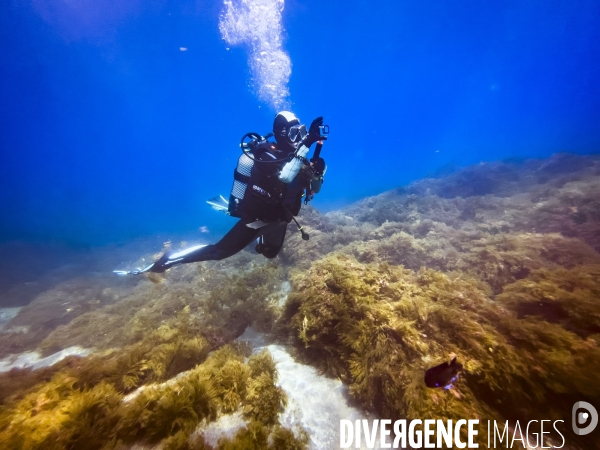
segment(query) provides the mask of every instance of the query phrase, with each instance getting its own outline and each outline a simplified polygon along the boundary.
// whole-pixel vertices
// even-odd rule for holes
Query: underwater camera
[[[325,136],[329,134],[329,125],[322,125],[320,126],[319,127],[319,132],[321,136]]]

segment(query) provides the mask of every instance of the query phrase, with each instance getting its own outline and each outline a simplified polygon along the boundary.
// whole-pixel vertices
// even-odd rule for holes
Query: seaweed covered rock
[[[190,435],[202,419],[213,420],[217,417],[217,404],[215,399],[218,393],[208,374],[200,366],[174,382],[148,386],[142,390],[134,399],[124,403],[119,410],[120,420],[115,432],[118,437],[129,442],[144,440],[151,442],[156,442],[180,432]]]
[[[22,308],[17,316],[10,320],[3,329],[0,341],[0,357],[12,353],[17,353],[34,349],[55,329],[59,326],[67,324],[76,318],[89,312],[108,306],[130,295],[135,295],[136,289],[128,279],[119,290],[114,288],[114,279],[110,280],[106,277],[79,277],[58,284],[37,295],[32,302]]]
[[[568,238],[558,234],[542,234],[522,233],[520,234],[501,234],[489,236],[463,244],[465,252],[458,254],[455,264],[448,265],[446,269],[472,274],[489,284],[495,294],[500,293],[506,285],[524,278],[533,270],[544,268],[553,269],[562,267],[569,269],[581,264],[600,264],[600,254],[578,239]]]
[[[341,210],[321,215],[306,211],[306,222],[312,241],[305,242],[291,232],[284,248],[284,262],[307,268],[315,261],[333,251],[345,251],[366,262],[384,260],[414,268],[415,262],[421,260],[423,265],[445,271],[452,270],[456,255],[468,250],[469,242],[479,240],[490,240],[497,235],[541,234],[554,233],[581,240],[597,251],[600,251],[600,172],[600,159],[595,155],[584,156],[560,154],[546,160],[509,161],[482,164],[465,168],[450,175],[422,180],[407,186],[363,199]]]
[[[575,401],[599,402],[600,282],[600,159],[596,156],[557,155],[547,160],[510,161],[477,165],[364,199],[340,211],[323,214],[308,206],[299,218],[312,237],[304,242],[291,223],[281,256],[270,263],[246,250],[226,260],[178,266],[161,275],[105,281],[79,279],[48,289],[11,321],[2,335],[0,355],[35,348],[48,354],[75,344],[96,351],[87,358],[71,358],[42,371],[18,370],[0,375],[0,442],[14,448],[71,448],[79,446],[120,450],[139,443],[170,449],[202,449],[206,447],[197,426],[234,413],[248,421],[235,437],[219,442],[219,448],[304,448],[308,442],[277,423],[286,397],[278,385],[274,362],[268,351],[253,356],[244,345],[230,344],[249,326],[295,343],[301,356],[346,383],[357,402],[386,418],[455,419],[481,418],[480,443],[485,448],[485,419],[514,420],[565,419]],[[450,391],[425,388],[424,371],[455,356],[464,366],[463,374]],[[597,449],[598,444],[563,429],[570,444]],[[283,310],[288,274],[293,273],[293,290]]]
[[[163,382],[157,376],[141,378],[135,371],[142,367],[149,371],[154,352],[149,350],[141,360],[126,372],[127,366],[114,373],[107,370],[98,374],[97,378],[90,378],[91,367],[100,368],[97,359],[84,360],[79,368],[67,367],[56,372],[50,380],[39,381],[23,395],[10,398],[0,410],[0,442],[8,448],[39,449],[87,448],[91,449],[126,448],[136,442],[155,444],[160,442],[163,448],[178,448],[197,449],[204,448],[203,440],[189,438],[201,422],[214,421],[219,415],[241,409],[250,420],[249,430],[255,428],[264,434],[264,440],[259,439],[257,448],[266,448],[263,444],[272,433],[271,440],[285,446],[273,447],[298,449],[306,447],[303,441],[279,426],[278,415],[285,403],[285,393],[275,385],[277,374],[273,360],[267,351],[253,356],[245,363],[250,349],[242,344],[223,346],[211,354],[204,362]],[[125,385],[124,380],[134,376],[138,389],[132,392]],[[131,360],[131,350],[123,352],[123,359]],[[250,439],[247,435],[239,435],[242,441]],[[251,439],[257,439],[254,432]]]
[[[221,450],[303,450],[307,448],[308,438],[304,435],[298,438],[288,429],[281,427],[276,427],[272,432],[260,422],[252,421],[246,427],[242,429],[231,439],[220,439],[218,448]]]
[[[600,333],[600,265],[581,265],[571,269],[557,268],[553,270],[543,269],[533,271],[525,278],[506,287],[503,293],[497,296],[496,300],[517,312],[520,318],[529,316],[542,318],[548,322],[561,324],[564,328],[585,338]]]
[[[600,359],[598,342],[591,338],[584,339],[557,324],[550,324],[541,319],[522,318],[491,298],[478,280],[464,276],[451,276],[429,269],[412,270],[386,264],[361,264],[351,257],[333,254],[315,263],[309,273],[296,275],[281,327],[287,328],[305,357],[330,375],[342,378],[350,386],[350,392],[364,407],[375,410],[383,417],[405,417],[458,419],[462,417],[528,419],[566,417],[573,403],[581,395],[598,400],[600,396],[595,380]],[[422,378],[426,369],[449,359],[454,355],[464,364],[464,375],[451,392],[427,389]],[[586,301],[573,300],[582,308]]]
[[[569,182],[600,174],[600,158],[596,155],[578,155],[566,153],[557,153],[546,159],[508,160],[482,163],[461,169],[456,169],[446,173],[440,172],[437,177],[427,178],[411,184],[405,191],[420,195],[437,195],[448,198],[490,194],[506,197],[512,196],[540,185],[547,185],[555,187],[560,187]]]
[[[341,377],[349,382],[351,391],[368,407],[392,416],[407,414],[407,405],[398,394],[417,377],[420,381],[424,369],[433,362],[445,359],[452,353],[459,354],[468,366],[479,367],[493,363],[489,348],[505,345],[490,324],[500,313],[473,281],[458,279],[452,280],[438,272],[423,270],[417,273],[398,267],[386,265],[363,265],[348,257],[333,255],[319,262],[306,277],[296,279],[297,289],[290,297],[284,320],[291,319],[291,325],[305,348],[305,354],[332,375]],[[489,318],[483,322],[476,311],[485,311]],[[393,403],[385,403],[384,398],[394,398]]]
[[[525,277],[532,270],[543,268],[552,269],[562,267],[569,269],[579,264],[600,264],[600,253],[580,239],[556,233],[537,233],[510,231],[511,227],[498,224],[493,228],[488,221],[485,226],[474,227],[465,222],[451,226],[443,222],[445,217],[441,213],[437,220],[422,217],[414,220],[400,219],[396,222],[387,221],[376,227],[357,227],[353,230],[347,230],[347,225],[341,225],[329,236],[323,233],[317,233],[317,242],[305,247],[291,239],[289,246],[297,251],[297,259],[305,261],[299,267],[308,267],[319,258],[317,249],[321,250],[320,254],[324,256],[335,250],[356,257],[358,261],[366,263],[385,262],[417,270],[422,267],[433,268],[447,273],[452,272],[468,273],[488,284],[494,294],[500,293],[505,285]],[[340,241],[349,243],[330,245],[339,233],[346,236]],[[310,256],[310,262],[303,259]],[[421,203],[428,201],[422,198]]]
[[[277,378],[277,372],[275,367],[275,363],[271,355],[267,350],[263,350],[261,353],[254,355],[249,359],[248,364],[250,368],[251,377],[247,387],[244,412],[246,416],[267,425],[272,425],[277,423],[277,418],[278,414],[286,405],[286,397],[284,392],[281,388],[276,386]]]
[[[75,448],[85,446],[90,449],[101,448],[112,430],[117,424],[119,420],[118,410],[121,398],[114,388],[109,383],[101,383],[89,390],[81,391],[73,387],[74,379],[64,374],[57,374],[50,382],[42,385],[11,408],[6,409],[0,413],[0,442],[8,448],[31,449],[54,449]]]
[[[159,443],[165,448],[205,448],[202,439],[188,439],[198,424],[215,420],[219,415],[238,410],[271,435],[295,448],[303,448],[302,443],[279,427],[278,416],[285,403],[285,394],[276,384],[277,374],[273,360],[267,352],[250,357],[248,347],[240,344],[225,345],[239,336],[249,324],[264,332],[269,332],[280,311],[283,270],[275,265],[247,261],[245,267],[233,274],[226,268],[214,268],[210,262],[194,267],[183,267],[159,283],[148,283],[142,278],[132,289],[124,290],[107,305],[95,305],[91,310],[56,328],[41,343],[41,348],[49,353],[75,342],[95,348],[96,352],[85,358],[71,358],[53,367],[39,371],[15,369],[0,376],[2,408],[0,412],[0,439],[16,448],[77,448],[81,439],[88,439],[87,448],[128,448],[133,442]],[[93,436],[84,430],[80,426],[88,427]]]
[[[208,270],[203,267],[183,267],[164,283],[156,284],[143,281],[138,288],[115,303],[84,314],[52,331],[40,344],[41,349],[48,354],[73,344],[100,349],[125,346],[138,342],[156,331],[163,325],[176,322],[180,333],[185,325],[187,335],[203,336],[212,345],[221,345],[238,337],[249,324],[262,331],[268,331],[278,314],[277,296],[283,277],[283,270],[273,264],[257,264],[251,263],[245,270],[232,274],[224,270]]]

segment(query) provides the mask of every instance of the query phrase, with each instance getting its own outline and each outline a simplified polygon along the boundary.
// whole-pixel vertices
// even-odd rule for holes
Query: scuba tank
[[[232,188],[229,199],[228,213],[232,216],[237,217],[241,217],[243,200],[245,195],[246,189],[248,185],[254,164],[254,159],[247,154],[257,148],[260,143],[268,140],[257,133],[251,133],[244,134],[241,140],[240,146],[242,149],[242,155],[239,157],[237,165],[234,171],[234,179]],[[246,142],[249,137],[250,141]]]
[[[255,159],[256,152],[273,150],[275,144],[267,139],[273,136],[273,133],[268,134],[264,137],[257,133],[250,132],[245,134],[242,138],[240,144],[243,154],[239,157],[237,165],[234,171],[234,180],[229,199],[228,211],[229,215],[236,217],[241,217],[246,203],[250,203],[248,199],[244,200],[247,195],[247,190],[254,172],[256,172],[255,164],[281,163],[289,158],[277,159],[273,156],[274,159],[266,161]],[[270,194],[259,186],[255,186],[256,190],[265,196]]]
[[[254,165],[254,161],[245,152],[238,158],[238,163],[234,171],[234,179],[232,188],[229,199],[228,213],[232,216],[237,217],[241,217],[241,207],[247,186],[249,182],[252,169]]]

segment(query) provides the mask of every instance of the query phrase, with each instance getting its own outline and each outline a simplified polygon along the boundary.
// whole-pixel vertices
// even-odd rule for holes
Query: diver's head
[[[284,148],[295,149],[297,146],[307,134],[306,126],[300,123],[299,119],[291,112],[287,111],[281,111],[276,115],[273,126],[273,130],[274,136],[279,146]]]

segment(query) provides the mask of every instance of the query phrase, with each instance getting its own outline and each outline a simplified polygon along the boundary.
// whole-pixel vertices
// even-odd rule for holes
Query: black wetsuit
[[[272,198],[276,196],[260,194],[263,189],[253,189],[252,183],[249,183],[244,200],[247,204],[241,218],[231,230],[217,243],[201,247],[188,252],[178,252],[182,256],[174,258],[172,254],[166,253],[148,269],[152,272],[163,272],[170,267],[177,264],[214,260],[221,260],[229,257],[241,251],[253,241],[259,239],[256,250],[264,256],[271,259],[277,256],[282,248],[288,224],[299,212],[301,207],[303,192],[310,182],[311,175],[310,170],[305,166],[298,174],[292,182],[286,185],[276,180],[278,173],[286,162],[271,164],[261,164],[262,155],[255,155],[257,159],[255,166],[264,171],[267,178],[271,178],[271,184],[265,183],[266,188],[274,192],[279,192],[277,201]],[[282,160],[285,153],[277,150],[276,157]]]

